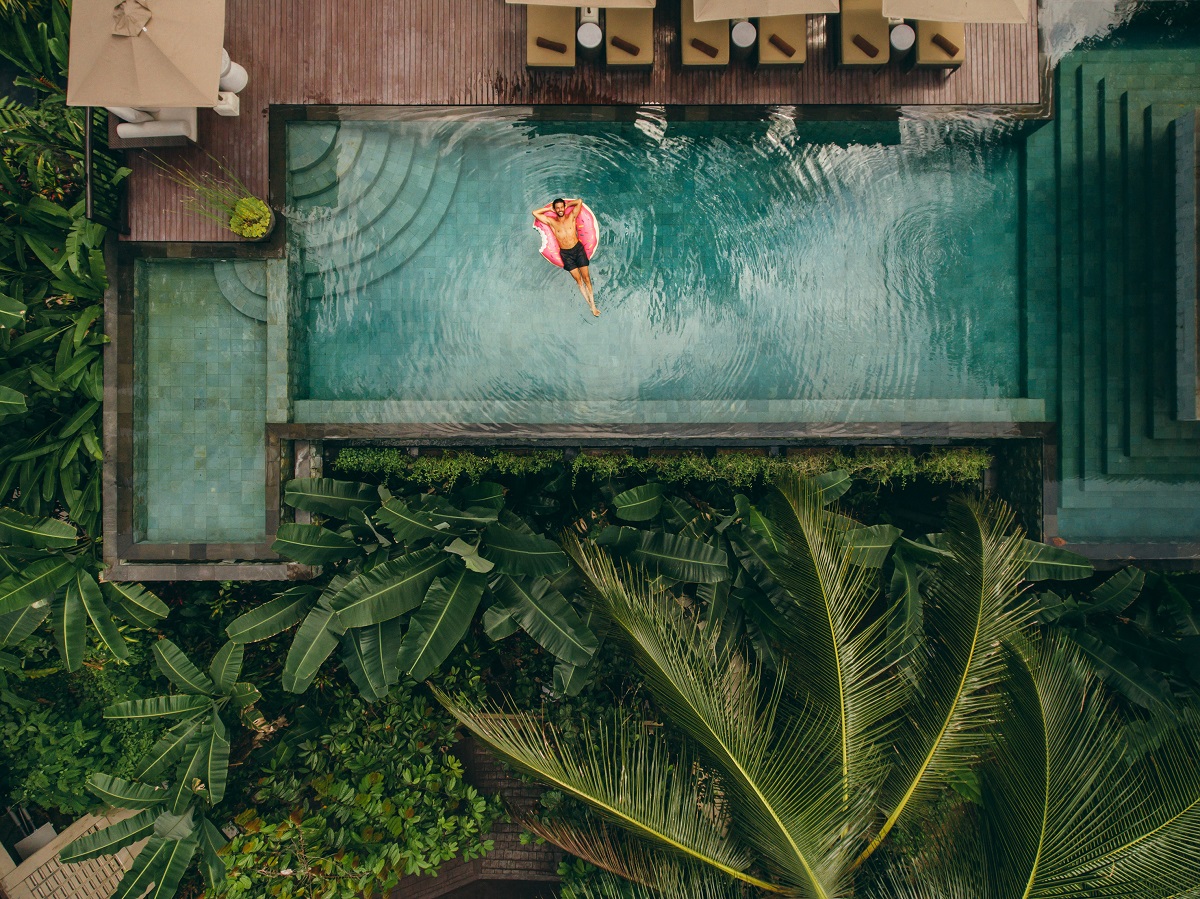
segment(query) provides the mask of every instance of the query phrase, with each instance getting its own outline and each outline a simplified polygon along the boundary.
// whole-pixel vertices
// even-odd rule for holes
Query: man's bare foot
[[[601,313],[600,312],[597,308],[593,306],[591,309],[592,313],[595,317],[599,317]]]

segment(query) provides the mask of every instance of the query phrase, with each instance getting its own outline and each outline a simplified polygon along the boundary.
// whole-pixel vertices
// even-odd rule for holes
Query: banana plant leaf
[[[195,717],[213,708],[211,697],[180,694],[146,699],[128,700],[110,705],[104,711],[104,719],[143,719],[167,717]]]
[[[138,626],[147,628],[155,626],[161,619],[167,617],[169,610],[163,601],[139,584],[107,582],[101,586],[109,601],[121,617]]]
[[[506,638],[521,628],[503,603],[498,603],[486,609],[482,621],[484,631],[490,639],[497,642]]]
[[[505,502],[506,488],[496,482],[482,481],[477,484],[467,486],[456,492],[456,499],[465,507],[475,507],[490,508],[498,510],[504,506]]]
[[[154,643],[152,650],[157,666],[164,676],[181,689],[188,693],[212,695],[217,692],[214,682],[190,661],[178,646],[168,639],[162,639]]]
[[[167,899],[175,894],[199,843],[199,835],[194,833],[180,840],[166,840],[157,836],[152,837],[136,858],[133,865],[120,881],[110,899]]]
[[[441,664],[462,639],[474,616],[487,584],[486,576],[463,567],[455,574],[438,578],[432,584],[420,609],[411,616],[409,627],[401,645],[398,662],[400,669],[418,680],[424,680]]]
[[[460,510],[438,496],[427,496],[421,510],[430,515],[437,523],[444,524],[459,530],[476,530],[497,521],[499,512],[497,508],[482,506],[472,507],[465,510]]]
[[[68,587],[78,592],[88,617],[92,622],[103,643],[116,658],[123,661],[128,659],[128,651],[123,637],[113,619],[111,610],[105,602],[99,585],[91,573],[83,570],[77,570],[73,583]]]
[[[51,614],[55,641],[64,664],[68,671],[76,671],[82,664],[86,646],[86,627],[88,616],[76,583],[72,581],[64,596],[56,596],[51,603]]]
[[[1024,559],[1028,566],[1025,577],[1029,580],[1071,580],[1090,576],[1095,571],[1091,563],[1084,557],[1061,548],[1026,540],[1023,545]]]
[[[60,856],[61,862],[72,863],[111,854],[118,850],[151,836],[153,832],[156,813],[153,809],[147,809],[100,830],[86,834],[68,844],[62,851]]]
[[[270,601],[237,617],[226,629],[226,635],[232,641],[239,643],[251,643],[270,638],[288,629],[301,621],[317,601],[319,597],[319,590],[309,586],[299,586],[291,588]]]
[[[590,662],[599,645],[598,639],[586,626],[574,608],[561,593],[552,589],[545,579],[516,579],[502,574],[493,587],[493,592],[504,605],[513,620],[542,646],[557,658],[572,665],[585,666]]]
[[[59,549],[72,547],[76,544],[78,536],[76,528],[68,522],[50,518],[37,518],[7,507],[0,507],[0,542],[18,546],[46,549]]]
[[[42,600],[26,607],[0,616],[0,646],[14,646],[22,642],[32,634],[50,614],[50,603],[46,600]]]
[[[98,772],[90,775],[87,782],[88,790],[110,807],[132,809],[146,809],[162,804],[165,800],[167,795],[166,791],[158,787],[130,781]]]
[[[345,628],[329,605],[323,601],[312,608],[298,629],[286,659],[282,680],[284,690],[299,694],[310,686],[321,666],[337,647]]]
[[[540,536],[531,536],[518,533],[498,524],[492,524],[486,529],[486,556],[496,564],[496,570],[503,574],[532,576],[550,576],[568,568],[568,559],[556,543]]]
[[[447,523],[440,521],[424,511],[413,509],[401,500],[393,499],[385,503],[375,515],[376,520],[390,531],[397,541],[411,544],[426,539],[440,541],[457,534]]]
[[[399,681],[398,654],[403,634],[402,623],[397,617],[379,623],[346,631],[342,638],[342,658],[354,683],[368,700],[377,701],[386,696],[391,686]]]
[[[846,546],[850,549],[850,561],[865,568],[881,568],[896,541],[902,532],[894,526],[885,524],[853,529],[845,533],[844,537]]]
[[[445,554],[431,546],[382,564],[353,578],[331,598],[330,605],[344,627],[363,627],[398,617],[419,606],[429,586],[449,561]]]
[[[56,555],[48,558],[35,561],[18,574],[10,575],[0,581],[0,614],[5,614],[22,608],[50,596],[72,578],[75,570],[74,564],[68,557]]]
[[[219,853],[227,844],[225,837],[209,819],[206,817],[201,819],[198,829],[205,881],[210,891],[215,892],[224,883],[227,873],[227,866]]]
[[[637,522],[651,520],[658,515],[663,506],[663,495],[662,486],[657,483],[648,483],[623,492],[613,497],[612,503],[617,516],[623,520]]]
[[[368,484],[324,478],[304,478],[289,480],[285,487],[284,502],[294,508],[316,513],[342,520],[348,520],[353,509],[369,514],[381,504],[378,488]]]
[[[1138,599],[1145,583],[1145,572],[1135,567],[1130,566],[1117,572],[1091,592],[1095,602],[1083,608],[1084,614],[1107,613],[1119,613],[1124,611]]]
[[[27,411],[26,397],[18,391],[9,387],[0,385],[0,416],[21,414]]]
[[[330,530],[317,525],[286,523],[280,525],[274,542],[271,547],[273,551],[283,556],[308,565],[320,565],[348,558],[358,553],[359,549],[354,541]]]
[[[177,724],[164,733],[140,762],[135,777],[139,780],[147,782],[157,782],[165,773],[168,768],[182,757],[188,744],[204,724],[205,719],[201,717],[193,717]]]
[[[244,659],[245,644],[230,640],[223,645],[214,656],[209,667],[209,675],[217,691],[221,693],[228,693],[232,688],[241,672]]]

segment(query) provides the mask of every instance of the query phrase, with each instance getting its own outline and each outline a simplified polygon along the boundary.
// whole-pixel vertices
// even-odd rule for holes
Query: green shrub
[[[721,481],[732,487],[748,487],[790,473],[808,476],[841,469],[870,484],[888,485],[894,482],[904,485],[922,477],[936,484],[971,485],[977,483],[992,462],[992,455],[981,447],[939,447],[918,453],[904,447],[861,447],[851,450],[833,448],[793,451],[780,457],[745,451],[719,452],[711,455],[694,449],[677,454],[640,457],[623,450],[580,453],[569,463],[573,481],[585,473],[597,481],[638,474],[670,483]],[[522,476],[541,473],[564,461],[561,451],[540,451],[525,455],[503,452],[447,451],[441,455],[412,456],[403,447],[345,447],[338,452],[330,467],[342,474],[377,475],[420,486],[451,488],[463,478],[475,484],[487,476],[502,475]]]
[[[485,838],[500,814],[499,801],[482,796],[463,781],[462,763],[450,752],[458,737],[449,716],[422,691],[400,686],[378,703],[366,703],[346,686],[322,698],[315,728],[307,738],[285,740],[266,765],[253,795],[254,805],[235,818],[241,831],[223,851],[229,869],[220,897],[316,897],[348,899],[390,890],[404,874],[432,874],[447,859],[479,857],[491,849],[491,841]],[[455,687],[479,690],[478,677]],[[453,670],[446,675],[451,682],[459,680]]]
[[[447,451],[442,454],[412,456],[402,447],[342,447],[331,466],[337,472],[364,475],[378,475],[411,485],[452,489],[463,479],[475,484],[491,473],[512,476],[522,476],[540,473],[562,461],[562,451],[538,451],[527,454],[519,454],[502,451],[481,452],[465,451]]]

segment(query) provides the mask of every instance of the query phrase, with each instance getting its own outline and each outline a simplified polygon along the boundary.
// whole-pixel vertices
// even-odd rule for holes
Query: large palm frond
[[[788,652],[795,662],[790,668],[805,698],[832,716],[835,723],[836,752],[840,759],[843,797],[876,789],[884,773],[880,749],[904,697],[906,682],[901,678],[887,676],[890,663],[897,655],[897,632],[888,630],[886,620],[880,616],[868,619],[877,598],[874,586],[878,571],[855,563],[853,533],[859,526],[849,518],[827,511],[821,489],[811,481],[795,477],[778,482],[778,493],[763,506],[776,533],[773,552],[764,557],[771,576],[784,588],[794,605],[785,609],[792,637]]]
[[[548,821],[526,820],[523,825],[537,836],[600,869],[601,875],[594,879],[594,886],[578,886],[574,895],[628,899],[737,899],[747,896],[747,886],[742,882],[725,877],[713,869],[633,840],[601,823],[591,822],[576,824],[557,819]],[[756,890],[750,888],[750,895],[762,895]],[[564,897],[572,895],[570,891],[564,891]]]
[[[1121,828],[1114,828],[1097,846],[1082,868],[1095,871],[1097,883],[1095,895],[1104,899],[1122,894],[1108,884],[1138,883],[1147,891],[1140,895],[1160,897],[1200,895],[1200,723],[1200,717],[1193,709],[1167,714],[1176,719],[1176,727],[1167,729],[1159,745],[1131,765],[1137,784],[1136,800],[1121,822]]]
[[[782,677],[771,690],[764,688],[760,668],[746,661],[731,645],[719,643],[719,633],[698,629],[670,598],[652,591],[642,575],[627,567],[619,572],[604,550],[567,536],[563,543],[606,606],[608,614],[632,648],[653,693],[672,719],[706,749],[730,794],[729,811],[738,832],[761,852],[765,863],[782,881],[807,895],[823,898],[837,892],[849,849],[844,830],[846,811],[837,756],[825,751],[833,742],[829,723],[820,716],[799,716],[789,721],[777,720],[782,694]]]
[[[1004,677],[1005,666],[999,650],[1003,641],[1015,635],[1030,618],[1030,606],[1021,600],[1022,577],[1026,569],[1023,534],[1013,528],[1013,514],[1001,504],[959,499],[950,505],[945,545],[947,556],[941,561],[930,583],[925,611],[926,645],[919,667],[920,674],[905,725],[897,731],[892,771],[883,789],[885,820],[874,838],[856,860],[856,866],[867,859],[897,823],[946,784],[951,774],[975,762],[986,744],[983,727],[997,715],[999,695],[995,688]]]
[[[1136,820],[1141,799],[1136,777],[1122,759],[1123,748],[1108,699],[1064,640],[1029,641],[1016,637],[1006,643],[1001,654],[1007,671],[1006,690],[1008,701],[998,729],[998,741],[983,772],[983,840],[988,855],[992,895],[1002,899],[1069,894],[1096,896],[1084,875],[1095,869],[1106,848]],[[1135,896],[1134,883],[1123,883],[1120,895]]]
[[[435,688],[435,696],[475,736],[515,766],[590,806],[604,817],[649,842],[727,875],[765,889],[774,889],[773,885],[748,873],[754,857],[727,833],[727,820],[721,810],[722,801],[711,776],[704,778],[687,756],[670,752],[662,739],[646,736],[630,723],[585,725],[577,739],[564,739],[537,715],[507,713],[495,704],[450,697]],[[562,847],[588,859],[589,855],[568,846]]]

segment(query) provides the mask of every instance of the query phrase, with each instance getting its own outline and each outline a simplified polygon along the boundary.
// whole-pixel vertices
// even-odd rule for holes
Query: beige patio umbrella
[[[74,0],[72,7],[67,103],[73,106],[99,106],[147,108],[210,107],[217,104],[225,20],[225,0]]]
[[[840,0],[695,0],[694,15],[696,21],[709,21],[726,19],[824,13],[837,13],[840,8]]]
[[[883,13],[886,17],[937,21],[979,23],[1002,23],[1016,24],[1028,22],[1031,0],[883,0]]]
[[[642,8],[651,9],[655,7],[657,0],[506,0],[508,4],[520,5],[557,6],[575,7],[594,6],[608,8]]]

